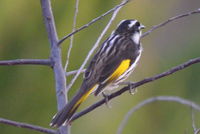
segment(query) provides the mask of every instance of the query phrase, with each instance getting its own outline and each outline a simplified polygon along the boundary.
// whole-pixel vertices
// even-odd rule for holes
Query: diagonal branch
[[[106,26],[101,33],[96,42],[92,48],[89,52],[86,58],[76,74],[73,78],[69,84],[67,88],[67,91],[71,88],[74,83],[84,68],[90,58],[96,49],[98,47],[101,40],[107,31],[117,15],[120,10],[123,6],[119,6],[114,12],[111,18]],[[122,0],[121,4],[125,3],[128,1],[126,0]]]
[[[194,134],[199,134],[200,132],[200,128],[196,130]]]
[[[0,61],[0,65],[5,66],[10,66],[13,65],[11,66],[16,65],[44,65],[51,66],[52,64],[50,60],[48,59],[17,59],[13,60],[4,60]]]
[[[73,70],[75,71],[70,71],[65,73],[65,74],[67,78],[68,76],[76,74],[78,71],[79,70]],[[87,69],[83,69],[83,71],[82,69],[80,73],[84,73],[86,70]]]
[[[125,116],[120,125],[118,129],[117,134],[121,134],[123,129],[127,123],[128,120],[132,114],[141,108],[147,105],[148,104],[152,103],[156,101],[162,101],[175,102],[185,105],[194,109],[200,111],[200,106],[191,101],[178,97],[170,96],[156,96],[158,97],[153,97],[145,100],[141,102],[135,106],[130,110],[129,111]]]
[[[105,103],[109,100],[110,100],[124,93],[125,92],[140,86],[144,85],[144,84],[152,82],[161,78],[164,77],[168,76],[176,72],[186,68],[194,64],[196,64],[200,62],[200,57],[193,59],[188,60],[190,61],[184,62],[184,63],[172,68],[167,71],[151,77],[147,78],[144,79],[135,83],[129,82],[128,86],[126,86],[115,92],[110,95],[107,96],[107,98],[105,98],[90,106],[84,110],[76,114],[72,117],[72,121],[75,120],[80,117],[88,113],[89,112],[93,111],[95,109]]]
[[[56,131],[54,130],[45,128],[38,126],[25,123],[13,121],[1,118],[0,119],[0,123],[9,125],[21,128],[25,128],[40,132],[50,134],[56,134]]]
[[[120,8],[129,2],[131,0],[124,0],[123,2],[116,6],[100,16],[94,19],[88,23],[79,28],[73,32],[65,36],[60,40],[58,44],[60,45],[61,43],[71,36],[84,29],[88,27],[99,20],[106,16],[115,11],[119,8]]]
[[[172,17],[165,21],[157,25],[155,25],[149,30],[142,35],[142,37],[144,37],[148,35],[152,32],[159,28],[164,26],[169,23],[182,18],[186,17],[191,15],[198,14],[200,13],[200,7],[199,9],[192,11],[179,15]]]

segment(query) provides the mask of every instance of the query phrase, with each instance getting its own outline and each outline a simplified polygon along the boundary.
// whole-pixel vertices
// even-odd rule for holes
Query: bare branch
[[[61,43],[71,36],[84,29],[88,27],[99,20],[113,12],[120,8],[129,2],[131,0],[124,0],[123,2],[116,6],[100,16],[94,19],[88,23],[79,28],[73,32],[65,36],[60,40],[58,44],[60,45]]]
[[[73,47],[73,43],[74,35],[72,35],[70,39],[70,44],[67,55],[66,63],[64,69],[66,72],[68,65],[70,56],[72,47]],[[75,10],[74,15],[73,24],[72,31],[73,33],[76,29],[76,21],[78,12],[79,0],[76,0]]]
[[[194,134],[196,134],[200,133],[200,128],[196,130]]]
[[[65,72],[62,66],[61,53],[60,47],[58,45],[58,37],[55,25],[54,17],[52,11],[51,4],[51,0],[41,0],[41,4],[44,21],[45,22],[46,28],[48,34],[48,38],[51,45],[51,59],[53,62],[54,63],[53,66],[55,81],[56,90],[57,102],[57,106],[58,110],[60,110],[66,105],[67,101],[67,97],[65,92],[66,90],[66,83]],[[70,130],[68,126],[63,126],[59,128],[60,133],[63,134],[69,134],[70,132]]]
[[[186,17],[191,15],[198,14],[200,13],[200,7],[199,9],[192,11],[179,15],[172,17],[165,21],[157,25],[155,25],[148,31],[143,34],[142,37],[144,37],[148,35],[155,30],[166,25],[167,24],[176,20]]]
[[[192,124],[193,132],[195,133],[197,129],[195,124],[195,120],[194,109],[190,109],[192,110],[191,113]]]
[[[78,71],[79,70],[76,70],[68,72],[65,73],[66,77],[72,75],[76,74]],[[82,69],[80,73],[84,73],[86,70],[87,69],[83,69],[83,71]]]
[[[0,123],[9,125],[21,128],[25,128],[40,132],[50,134],[56,134],[56,131],[54,130],[45,128],[38,126],[25,123],[13,121],[1,118],[0,119]]]
[[[13,60],[4,60],[0,61],[0,65],[6,66],[10,66],[13,65],[11,66],[16,65],[44,65],[51,66],[52,63],[51,62],[49,59],[17,59]]]
[[[101,40],[109,28],[115,18],[119,11],[123,6],[119,6],[114,12],[110,20],[106,26],[101,33],[99,37],[93,47],[89,52],[86,58],[76,74],[68,86],[67,89],[68,90],[70,89],[80,74],[81,72],[84,68],[86,64],[94,52],[98,46]],[[122,0],[121,4],[125,3],[128,1],[126,0]]]
[[[192,110],[192,126],[194,134],[196,134],[200,133],[200,128],[197,129],[196,125],[195,124],[195,115],[193,107]]]
[[[191,107],[196,110],[200,111],[200,106],[191,101],[178,97],[168,96],[159,96],[157,97],[153,97],[145,100],[141,102],[134,107],[130,110],[129,111],[125,116],[120,125],[118,129],[117,134],[121,134],[123,129],[127,123],[128,120],[132,114],[144,106],[146,106],[148,104],[152,103],[156,101],[166,101],[175,102],[185,105],[189,107]]]
[[[172,68],[167,71],[157,75],[147,78],[144,79],[138,82],[134,83],[129,82],[128,86],[126,86],[115,92],[110,95],[107,96],[107,98],[105,98],[90,106],[84,110],[76,114],[72,117],[72,121],[82,116],[95,109],[103,104],[107,101],[112,99],[120,95],[125,92],[130,90],[131,88],[133,89],[137,87],[141,86],[147,83],[154,81],[163,77],[169,76],[170,75],[176,72],[186,68],[194,64],[196,64],[200,62],[200,57],[193,59],[191,59],[188,61],[184,63]]]

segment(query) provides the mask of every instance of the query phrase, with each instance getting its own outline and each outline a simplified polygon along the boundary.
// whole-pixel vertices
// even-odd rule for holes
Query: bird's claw
[[[137,88],[134,87],[132,83],[130,83],[129,86],[129,92],[132,96],[133,95],[137,93]]]
[[[103,98],[104,97],[106,102],[105,103],[108,108],[111,108],[111,105],[109,103],[108,95],[103,92],[102,93]]]

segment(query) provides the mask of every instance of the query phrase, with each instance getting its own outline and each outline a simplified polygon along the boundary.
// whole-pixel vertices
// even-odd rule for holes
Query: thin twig
[[[191,106],[192,110],[191,108],[191,114],[192,124],[193,132],[195,133],[197,129],[195,123],[195,117],[194,113],[195,115],[194,110]]]
[[[115,18],[119,11],[123,6],[119,6],[114,12],[111,18],[106,26],[101,33],[93,47],[89,52],[86,58],[76,74],[71,81],[67,88],[68,91],[72,86],[80,74],[81,72],[84,68],[86,64],[92,55],[93,53],[99,45],[100,42],[103,37],[109,28]],[[121,4],[125,3],[128,1],[126,0],[122,0]]]
[[[10,66],[13,65],[11,66],[16,65],[44,65],[51,66],[52,64],[50,60],[48,59],[17,59],[13,60],[4,60],[0,61],[0,65],[6,66]]]
[[[134,89],[135,88],[143,85],[150,82],[154,81],[163,77],[169,76],[170,75],[176,72],[186,68],[194,64],[196,64],[200,62],[200,57],[193,59],[188,60],[190,61],[184,62],[184,63],[172,68],[167,71],[151,77],[147,78],[144,79],[135,83],[133,83],[129,82],[128,86],[126,86],[115,92],[107,96],[108,97],[101,100],[90,106],[84,110],[76,114],[72,117],[72,121],[75,120],[80,117],[95,109],[105,103],[109,100],[110,100],[120,95],[125,92],[130,90],[132,88]]]
[[[69,48],[67,53],[67,57],[66,62],[64,69],[66,72],[68,65],[70,56],[73,45],[73,43],[74,35],[72,35],[70,39],[70,43]],[[74,15],[73,24],[72,31],[73,33],[76,29],[76,23],[78,12],[79,0],[76,0],[75,10]]]
[[[41,4],[43,16],[46,28],[48,34],[48,38],[51,45],[51,59],[53,62],[53,68],[55,80],[56,92],[57,102],[57,106],[58,110],[60,110],[66,105],[67,101],[67,97],[65,92],[66,90],[66,83],[65,72],[62,66],[62,62],[61,51],[60,47],[58,45],[58,37],[56,29],[55,24],[54,18],[51,6],[51,0],[41,0]],[[59,128],[60,133],[63,134],[70,134],[70,131],[69,126],[63,126]]]
[[[68,76],[76,74],[78,71],[79,70],[75,70],[74,71],[66,72],[65,74],[67,78]],[[86,70],[86,69],[84,69],[80,71],[82,72],[80,73],[84,73]]]
[[[141,102],[135,106],[127,113],[119,126],[117,133],[117,134],[121,134],[123,129],[127,123],[128,121],[128,120],[132,114],[141,108],[147,105],[148,104],[152,103],[156,101],[166,101],[175,102],[185,105],[189,107],[191,107],[196,110],[200,111],[200,106],[191,101],[178,97],[168,96],[159,96],[157,97],[153,97],[145,100]]]
[[[196,14],[200,13],[200,7],[199,9],[192,11],[179,15],[172,17],[165,21],[157,25],[155,25],[149,30],[142,35],[142,37],[144,37],[148,35],[155,30],[166,25],[167,24],[174,21],[178,19],[184,18],[184,17]]]
[[[0,123],[9,125],[21,128],[25,128],[40,132],[50,134],[56,134],[56,131],[51,129],[44,128],[39,126],[34,125],[20,122],[13,121],[2,118],[0,118]]]
[[[129,2],[131,0],[124,0],[123,2],[111,9],[100,16],[94,19],[88,23],[82,26],[73,32],[65,36],[60,40],[58,44],[60,45],[61,43],[71,36],[84,29],[88,27],[99,20],[106,16],[115,11],[119,8],[123,6]]]

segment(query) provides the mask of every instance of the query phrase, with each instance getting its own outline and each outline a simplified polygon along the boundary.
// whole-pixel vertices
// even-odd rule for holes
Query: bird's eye
[[[137,22],[134,24],[138,27],[141,25],[139,24],[141,23]]]

